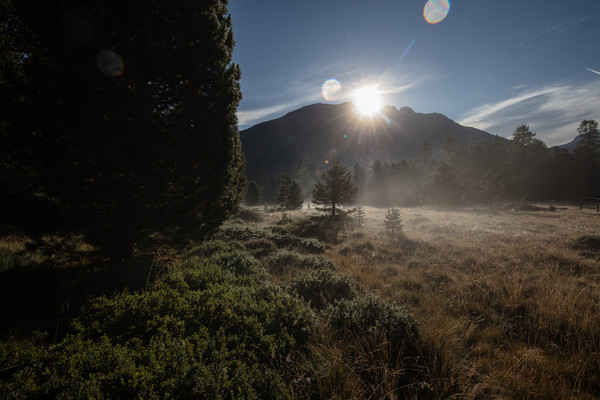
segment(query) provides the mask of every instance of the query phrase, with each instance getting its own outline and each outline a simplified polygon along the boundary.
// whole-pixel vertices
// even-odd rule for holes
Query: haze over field
[[[451,2],[445,1],[420,2],[389,0],[374,2],[350,2],[338,0],[323,2],[291,2],[231,0],[230,7],[236,32],[235,62],[239,63],[243,71],[241,83],[244,96],[238,114],[241,129],[281,116],[294,109],[317,102],[361,102],[355,96],[357,89],[368,87],[379,92],[381,105],[408,106],[421,113],[440,112],[459,123],[508,138],[518,124],[528,124],[549,147],[571,141],[581,119],[600,119],[600,55],[598,51],[597,28],[600,17],[600,3],[594,0],[584,0],[575,2],[542,0],[489,2],[472,0]],[[322,86],[327,82],[326,91],[322,94]]]

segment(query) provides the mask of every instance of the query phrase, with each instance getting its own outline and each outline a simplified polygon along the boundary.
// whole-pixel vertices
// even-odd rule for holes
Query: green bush
[[[289,234],[281,233],[277,233],[268,237],[280,247],[291,247],[296,248],[307,253],[320,254],[324,253],[326,247],[316,239],[312,238],[304,238]]]
[[[131,292],[125,291],[110,297],[98,297],[89,301],[73,324],[69,334],[55,345],[9,342],[0,345],[0,398],[157,398],[289,398],[289,383],[283,381],[279,367],[290,354],[300,350],[308,341],[314,316],[309,308],[299,299],[276,286],[262,281],[256,260],[241,250],[240,246],[211,241],[191,251],[194,255],[187,261],[171,269],[146,291]]]
[[[215,239],[226,241],[246,241],[252,239],[260,238],[266,236],[265,230],[257,227],[246,224],[243,220],[234,220],[232,221],[228,221],[224,224],[221,227],[215,235]]]
[[[266,262],[268,266],[268,270],[272,273],[279,274],[289,269],[301,266],[303,258],[301,255],[293,251],[287,250],[279,250],[267,257]]]
[[[261,212],[257,210],[248,208],[240,208],[238,212],[233,217],[238,218],[246,222],[261,222],[263,221],[263,217]]]
[[[414,319],[405,307],[400,307],[389,301],[385,301],[374,295],[368,294],[363,297],[351,299],[341,299],[334,305],[330,306],[325,310],[325,314],[331,325],[341,334],[363,335],[384,334],[392,345],[412,341],[418,337],[418,330]]]
[[[277,247],[274,242],[266,238],[261,238],[257,239],[253,239],[243,242],[246,249],[252,253],[254,257],[261,258],[267,256],[277,250]]]
[[[353,219],[347,215],[338,215],[333,218],[326,216],[311,217],[306,219],[297,220],[288,230],[293,234],[301,237],[314,238],[326,242],[338,242],[338,234],[353,224]]]
[[[280,274],[295,268],[308,269],[335,269],[332,261],[320,255],[306,255],[300,254],[294,251],[286,250],[278,250],[265,259],[269,272],[276,274]]]
[[[350,275],[337,273],[333,271],[325,269],[320,269],[307,274],[301,274],[294,278],[291,283],[291,287],[297,294],[314,308],[319,311],[324,309],[329,305],[331,305],[342,299],[351,300],[356,297],[358,290],[353,280]]]

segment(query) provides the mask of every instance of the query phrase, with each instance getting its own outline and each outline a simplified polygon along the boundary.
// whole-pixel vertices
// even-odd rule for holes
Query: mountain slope
[[[271,173],[288,172],[305,157],[311,158],[315,164],[331,159],[333,154],[349,167],[357,163],[367,166],[372,160],[392,161],[414,158],[420,152],[421,144],[425,141],[429,144],[434,154],[438,153],[447,137],[454,137],[459,145],[466,145],[484,140],[492,140],[494,136],[481,130],[462,126],[441,114],[426,114],[416,113],[408,107],[403,107],[399,110],[390,106],[383,108],[379,114],[372,117],[359,116],[352,103],[336,104],[314,104],[291,112],[282,117],[256,125],[241,132],[242,147],[247,159],[247,175],[253,177],[262,167]]]

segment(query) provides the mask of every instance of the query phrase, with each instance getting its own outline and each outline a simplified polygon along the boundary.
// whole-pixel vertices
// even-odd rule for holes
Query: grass
[[[367,209],[367,225],[363,228],[365,239],[355,239],[356,233],[347,233],[345,240],[326,251],[340,271],[352,274],[362,286],[400,304],[406,304],[419,323],[426,349],[435,355],[436,365],[430,365],[431,380],[439,385],[438,391],[451,382],[458,387],[460,398],[595,398],[600,395],[600,256],[572,245],[582,236],[595,236],[600,228],[600,216],[594,213],[584,213],[574,207],[555,211],[526,212],[506,210],[482,210],[450,211],[413,208],[401,210],[405,238],[395,242],[385,235],[384,224],[385,210]],[[407,240],[414,242],[417,246],[405,246]]]
[[[225,225],[218,238],[240,242],[233,247],[252,256],[265,278],[292,293],[302,293],[315,312],[317,322],[308,342],[277,367],[292,397],[302,398],[559,399],[591,399],[600,397],[600,252],[597,245],[600,225],[600,215],[573,207],[549,208],[541,205],[534,211],[503,209],[440,210],[421,208],[401,208],[402,234],[390,237],[384,228],[386,209],[367,208],[364,227],[347,225],[332,236],[323,235],[326,224],[313,210],[290,211],[284,222],[279,213],[265,213],[259,208]],[[93,249],[76,237],[62,238],[47,237],[33,250],[29,238],[13,235],[0,238],[3,298],[6,304],[20,304],[21,315],[5,307],[2,320],[21,333],[39,328],[47,330],[54,342],[69,315],[77,316],[88,295],[108,295],[124,290],[144,290],[160,271],[176,268],[188,262],[179,255],[170,253],[168,249],[123,271],[122,267],[98,266]],[[327,321],[333,311],[351,312],[340,306],[354,304],[373,309],[362,300],[375,294],[380,311],[394,308],[389,305],[404,306],[417,323],[419,335],[409,347],[391,340],[384,329],[367,334],[343,334]],[[237,269],[241,264],[222,251],[211,257]],[[328,242],[311,241],[296,237],[313,233]],[[196,253],[203,255],[202,245]],[[12,330],[1,335],[12,336]]]

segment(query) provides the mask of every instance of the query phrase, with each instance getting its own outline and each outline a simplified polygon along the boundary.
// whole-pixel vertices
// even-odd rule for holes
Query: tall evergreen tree
[[[578,127],[579,137],[575,150],[575,158],[578,168],[578,175],[581,194],[598,195],[600,180],[600,133],[598,129],[598,122],[594,120],[583,120]]]
[[[284,210],[293,210],[302,208],[303,203],[304,199],[301,186],[297,181],[286,175],[281,181],[279,193],[277,201]]]
[[[358,186],[352,181],[352,177],[350,171],[336,160],[335,160],[329,169],[321,175],[322,181],[316,182],[313,192],[312,202],[317,210],[331,213],[331,217],[335,217],[336,213],[339,213],[339,207],[353,203],[356,199],[358,191]]]
[[[9,12],[0,14],[0,26],[15,28],[2,31],[3,50],[0,54],[0,77],[13,76],[20,70],[22,78],[16,80],[0,78],[0,93],[5,104],[0,109],[1,160],[0,197],[1,220],[36,231],[82,231],[88,240],[101,246],[116,258],[131,256],[133,245],[151,236],[178,243],[193,237],[201,238],[212,231],[237,208],[245,183],[244,166],[235,113],[240,97],[240,68],[232,63],[233,33],[225,1],[196,2],[140,1],[79,1],[75,3],[40,0],[33,6],[26,0],[3,1]]]
[[[355,164],[353,168],[352,178],[353,180],[359,188],[360,189],[365,187],[366,183],[366,176],[364,168],[359,164]]]
[[[461,196],[464,191],[464,187],[458,180],[452,168],[444,162],[442,162],[437,167],[429,182],[427,182],[424,188],[424,194],[425,200],[433,204],[446,205],[457,205],[461,200]]]
[[[250,181],[247,186],[246,190],[245,199],[245,203],[249,206],[255,206],[260,204],[261,200],[261,194],[260,189],[257,183],[253,181]]]
[[[517,127],[513,132],[511,140],[514,144],[516,144],[520,146],[527,147],[531,145],[535,139],[536,133],[531,131],[529,125],[523,124]]]

